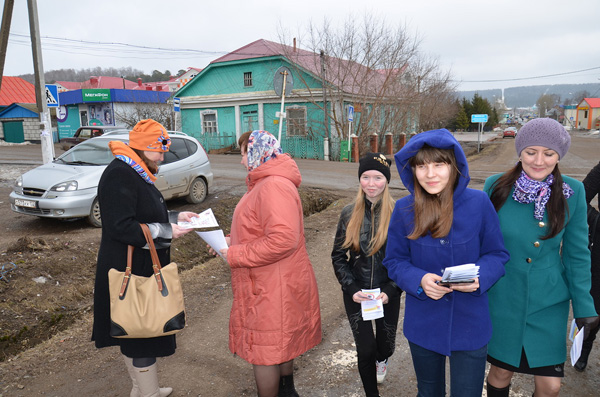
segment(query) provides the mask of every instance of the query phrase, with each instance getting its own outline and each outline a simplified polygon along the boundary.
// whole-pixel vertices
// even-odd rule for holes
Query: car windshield
[[[57,158],[55,162],[72,165],[108,165],[114,158],[114,157],[108,146],[110,140],[106,139],[90,139],[74,147]]]

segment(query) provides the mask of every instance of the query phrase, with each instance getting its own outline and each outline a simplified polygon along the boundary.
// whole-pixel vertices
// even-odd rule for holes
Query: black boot
[[[491,385],[490,385],[488,381],[486,381],[486,385],[487,395],[489,397],[509,397],[510,384],[507,386],[503,388],[497,388]]]
[[[588,347],[583,347],[579,358],[575,364],[574,367],[578,372],[583,372],[587,366],[589,355],[591,351],[591,345],[588,349]]]
[[[278,397],[299,397],[299,395],[296,391],[294,386],[293,375],[280,376]]]

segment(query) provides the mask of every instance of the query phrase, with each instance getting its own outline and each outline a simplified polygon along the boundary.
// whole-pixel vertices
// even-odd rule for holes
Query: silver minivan
[[[19,213],[41,217],[66,219],[85,217],[92,226],[101,227],[101,216],[97,198],[98,183],[105,168],[114,158],[108,146],[109,142],[115,140],[128,142],[128,130],[109,132],[101,136],[84,141],[66,152],[51,162],[31,170],[17,178],[9,198],[12,210]],[[161,164],[157,176],[156,186],[167,200],[184,196],[189,203],[199,203],[204,201],[212,184],[213,175],[208,157],[204,149],[196,139],[183,133],[169,131],[172,143]]]

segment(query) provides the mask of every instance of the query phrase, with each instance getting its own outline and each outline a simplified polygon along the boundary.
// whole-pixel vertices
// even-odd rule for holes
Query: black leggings
[[[343,293],[346,312],[350,323],[356,347],[358,359],[358,368],[365,392],[367,397],[375,397],[379,396],[377,385],[376,372],[376,361],[383,361],[392,355],[395,349],[395,342],[400,305],[400,294],[394,297],[389,297],[389,302],[384,305],[384,317],[379,319],[375,320],[375,333],[372,325],[372,321],[363,321],[361,311],[361,305],[353,301],[350,295]]]

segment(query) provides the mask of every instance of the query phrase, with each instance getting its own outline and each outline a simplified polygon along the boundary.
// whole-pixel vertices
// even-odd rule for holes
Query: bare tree
[[[538,108],[540,117],[545,117],[548,110],[552,109],[556,104],[560,103],[560,97],[554,94],[543,94],[537,99],[536,105]]]
[[[125,124],[128,128],[133,128],[140,120],[147,119],[152,119],[160,123],[168,130],[175,130],[173,115],[173,110],[172,105],[164,103],[165,104],[147,103],[136,103],[132,106],[116,108],[114,111],[116,120],[121,123]]]
[[[369,134],[390,132],[396,134],[407,131],[411,128],[408,124],[415,119],[409,115],[409,111],[416,108],[415,104],[403,96],[403,72],[417,53],[419,41],[408,34],[404,26],[393,28],[388,27],[383,20],[366,14],[362,19],[349,18],[340,29],[334,29],[327,19],[320,26],[310,23],[300,41],[308,51],[285,46],[286,51],[285,56],[294,63],[298,69],[296,75],[302,80],[294,88],[301,88],[298,93],[323,111],[323,88],[328,102],[328,117],[332,126],[331,137],[346,137],[348,131],[347,104],[353,104],[358,117],[354,121],[354,132],[365,140]],[[315,86],[314,81],[309,77],[323,82],[322,87]],[[290,42],[281,34],[282,42]]]
[[[404,94],[406,98],[410,98],[412,103],[418,103],[418,127],[419,131],[424,131],[444,127],[448,125],[457,114],[459,110],[456,104],[456,83],[452,82],[451,72],[442,70],[437,59],[422,54],[418,54],[409,65],[403,76],[405,82],[404,89]]]

